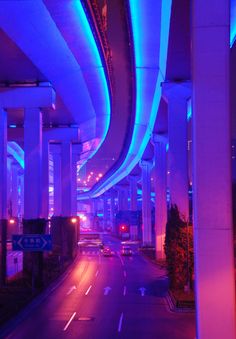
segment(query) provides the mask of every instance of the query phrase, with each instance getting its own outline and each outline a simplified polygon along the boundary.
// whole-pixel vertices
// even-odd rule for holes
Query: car
[[[126,256],[131,256],[132,255],[132,251],[130,246],[122,246],[121,253],[121,255]]]
[[[114,254],[111,249],[110,247],[106,246],[105,245],[102,251],[104,257],[105,256],[112,256]]]
[[[99,246],[100,249],[102,250],[104,248],[104,244],[102,242]]]

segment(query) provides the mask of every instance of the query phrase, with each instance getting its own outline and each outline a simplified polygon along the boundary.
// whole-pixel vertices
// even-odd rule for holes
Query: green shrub
[[[165,251],[167,264],[167,268],[170,281],[170,287],[173,289],[184,289],[184,286],[189,284],[192,288],[193,265],[193,235],[192,226],[187,226],[187,223],[183,220],[181,218],[179,214],[178,208],[176,205],[172,205],[169,211],[168,217],[168,221],[166,227]]]

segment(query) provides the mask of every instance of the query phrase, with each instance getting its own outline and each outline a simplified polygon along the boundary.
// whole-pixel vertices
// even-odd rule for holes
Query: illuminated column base
[[[166,226],[167,220],[167,202],[166,198],[167,182],[167,170],[166,157],[167,159],[166,150],[167,138],[164,136],[155,134],[157,135],[153,135],[152,141],[154,145],[154,169],[155,191],[155,229],[156,251],[156,259],[164,259],[165,257],[164,245],[165,241]]]
[[[171,204],[176,204],[183,219],[188,220],[189,214],[188,180],[188,164],[187,141],[187,100],[191,94],[191,87],[189,82],[174,83],[168,82],[162,84],[163,95],[168,104],[168,123],[169,145],[168,155],[169,169],[169,184]]]
[[[193,183],[194,218],[195,286],[196,297],[197,338],[204,339],[220,339],[224,338],[231,339],[236,339],[235,287],[232,224],[231,167],[229,87],[229,22],[229,1],[219,0],[216,7],[215,1],[194,0],[193,5],[193,26],[192,30],[193,54],[192,60],[193,76]]]
[[[143,234],[142,242],[143,246],[151,246],[152,244],[152,235],[151,214],[151,173],[152,163],[149,161],[141,160],[140,162],[140,166],[142,170],[142,236]]]

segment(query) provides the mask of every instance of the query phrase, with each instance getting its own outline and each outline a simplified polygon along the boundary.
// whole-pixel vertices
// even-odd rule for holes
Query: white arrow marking
[[[141,293],[142,298],[145,294],[146,288],[142,287],[140,288],[139,289],[139,290]]]
[[[104,295],[109,295],[107,294],[111,291],[111,287],[108,286],[104,288]]]
[[[75,285],[73,286],[68,290],[67,295],[71,294],[75,289],[76,291],[76,286]]]

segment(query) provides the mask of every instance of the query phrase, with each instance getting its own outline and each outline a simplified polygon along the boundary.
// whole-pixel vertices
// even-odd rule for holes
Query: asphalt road
[[[194,314],[186,313],[171,313],[164,298],[167,287],[167,281],[162,270],[153,265],[141,256],[135,247],[133,257],[121,257],[120,252],[120,242],[108,237],[104,240],[116,253],[111,257],[103,257],[95,246],[82,249],[81,255],[73,270],[53,292],[38,306],[31,311],[27,318],[22,321],[11,333],[7,338],[25,339],[30,338],[53,338],[108,339],[118,338],[141,339],[185,339],[195,338],[195,325]]]

